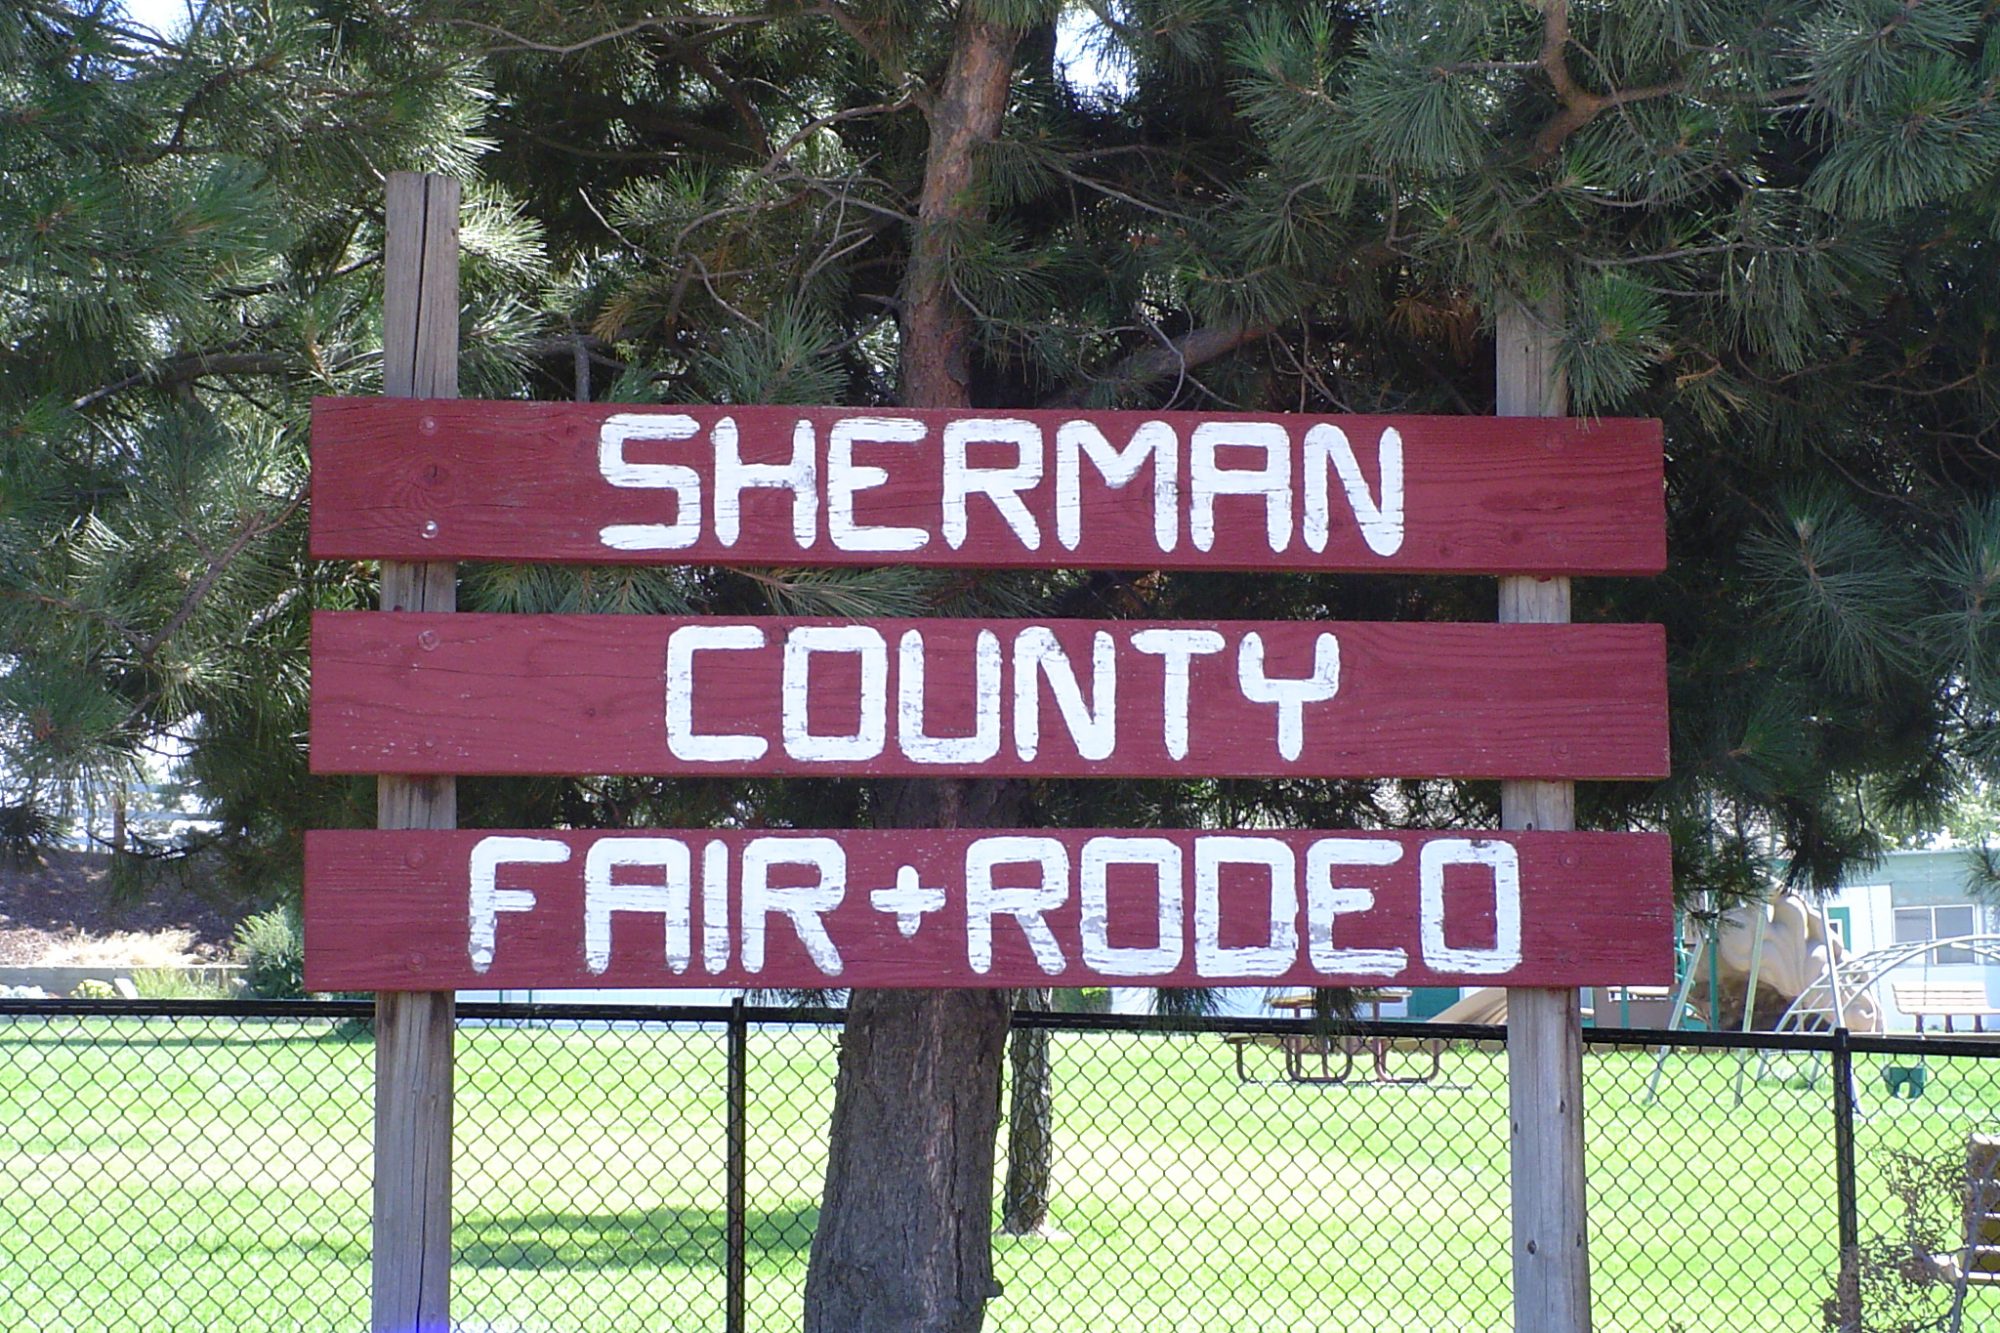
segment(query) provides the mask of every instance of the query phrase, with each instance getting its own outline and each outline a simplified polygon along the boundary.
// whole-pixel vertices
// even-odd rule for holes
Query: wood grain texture
[[[375,1062],[375,1176],[373,1189],[371,1327],[378,1333],[442,1333],[450,1328],[449,1295],[454,1067],[454,995],[449,991],[422,993],[399,987],[377,996]],[[386,182],[384,393],[440,400],[457,395],[459,182],[440,176],[395,173]],[[450,776],[378,777],[378,826],[384,829],[449,829],[456,823],[455,782]],[[384,611],[449,612],[455,608],[455,565],[434,560],[408,563],[385,561],[381,569],[381,606]]]
[[[378,1333],[448,1333],[451,1327],[448,1310],[451,1216],[454,1012],[452,991],[359,986],[346,989],[376,990],[374,1166],[371,1249],[371,1327]]]
[[[458,291],[460,186],[456,180],[442,176],[392,172],[386,186],[387,225],[383,261],[385,287],[383,391],[390,399],[456,400],[458,392]],[[377,399],[352,400],[399,407]]]
[[[1106,985],[1506,985],[1669,984],[1673,968],[1669,840],[1654,834],[1365,833],[963,829],[838,831],[407,832],[319,831],[307,835],[306,982],[314,989],[421,987],[989,987]],[[1441,862],[1448,844],[1511,847],[1519,871],[1519,963],[1502,972],[1472,970],[1426,947],[1421,890],[1426,845]],[[1450,949],[1498,949],[1495,870],[1457,861],[1441,871],[1441,940]],[[837,972],[815,958],[795,920],[746,891],[745,853],[753,844],[776,903],[787,889],[810,895]],[[491,912],[489,965],[473,966],[472,856],[484,844],[494,892],[515,895]],[[587,924],[590,874],[605,888],[651,885],[652,898],[609,913],[597,966],[589,959]],[[1039,920],[1054,967],[1039,960],[1030,932],[986,886],[1051,892]],[[1123,953],[1112,966],[1085,947],[1087,846],[1105,856],[1097,941]],[[1403,950],[1403,964],[1316,964],[1311,942],[1315,935],[1343,950]],[[1320,863],[1311,849],[1369,847],[1389,864]],[[1373,901],[1325,916],[1326,889],[1365,889]],[[1204,909],[1195,875],[1207,856],[1228,862],[1212,878],[1215,909]],[[783,857],[817,843],[814,855],[834,858],[838,875]],[[977,966],[972,922],[986,903],[987,968]],[[1273,872],[1256,857],[1275,856],[1286,891],[1274,909]],[[1261,945],[1274,949],[1254,964],[1235,952]],[[763,954],[750,965],[743,943],[754,932]],[[1173,847],[1158,869],[1135,858]],[[1203,931],[1226,952],[1204,955]],[[979,856],[1000,858],[982,872]]]
[[[1513,1225],[1513,1265],[1517,1320],[1533,1311],[1533,1319],[1518,1326],[1572,1333],[1588,1333],[1592,1327],[1588,1264],[1588,1223],[1582,1089],[1581,1001],[1576,987],[1533,989],[1508,987],[1508,1071],[1510,1114],[1510,1182]]]
[[[1571,773],[1601,779],[1662,777],[1667,769],[1663,632],[1653,625],[1526,626],[1370,623],[833,620],[323,613],[314,618],[311,753],[313,771],[510,774],[791,774],[858,775],[1504,777]],[[855,624],[885,644],[886,676],[866,710],[857,655],[813,654],[804,726],[816,734],[864,736],[875,716],[879,749],[866,757],[806,760],[787,736],[782,700],[788,637]],[[978,736],[974,664],[982,630],[994,638],[992,757],[927,764],[913,759],[897,709],[904,682],[898,648],[907,632],[921,635],[925,665],[922,728],[933,737]],[[1075,669],[1083,702],[1108,714],[1092,680],[1093,645],[1104,635],[1115,680],[1115,729],[1108,752],[1086,752],[1038,670],[1016,671],[1018,644],[1027,634],[1049,635]],[[1257,634],[1268,677],[1310,678],[1330,636],[1340,656],[1337,694],[1298,706],[1297,759],[1283,754],[1282,707],[1248,698],[1241,678],[1243,643]],[[1140,634],[1167,630],[1212,632],[1221,650],[1187,661],[1185,754],[1176,757],[1170,737],[1166,658],[1137,651]],[[761,635],[763,648],[698,652],[669,682],[673,636],[727,627]],[[759,755],[717,762],[684,758],[691,736],[734,735]],[[1021,753],[1018,679],[1034,678],[1039,745],[1031,759]],[[669,696],[684,690],[693,725],[668,729]]]
[[[484,559],[545,562],[860,565],[894,562],[939,566],[1651,574],[1664,568],[1665,553],[1661,434],[1658,421],[1027,411],[1018,412],[756,407],[639,408],[650,415],[683,414],[700,425],[692,439],[630,442],[623,447],[630,462],[685,466],[701,480],[700,539],[680,550],[617,550],[599,537],[608,524],[673,524],[681,516],[672,490],[613,486],[599,469],[600,427],[630,405],[498,402],[398,402],[360,398],[317,400],[313,417],[312,550],[317,558]],[[1203,551],[1192,538],[1191,445],[1198,427],[1225,422],[1280,427],[1290,439],[1291,513],[1286,550],[1272,551],[1263,497],[1223,494],[1213,499],[1213,546]],[[1042,439],[1040,479],[1018,493],[1040,543],[1030,550],[993,500],[977,492],[965,498],[963,543],[950,544],[942,516],[946,424],[1004,419],[1028,422]],[[1337,477],[1327,483],[1325,550],[1314,552],[1304,540],[1308,430],[1335,424],[1349,437],[1369,495],[1381,499],[1380,436],[1390,426],[1401,436],[1405,493],[1402,543],[1387,556],[1371,548]],[[1077,544],[1065,545],[1058,520],[1061,425],[1091,422],[1113,448],[1123,448],[1143,422],[1166,422],[1179,450],[1174,549],[1160,549],[1151,466],[1114,490],[1079,448],[1074,504]],[[855,444],[855,465],[882,468],[887,478],[853,494],[857,523],[918,528],[927,538],[921,549],[886,554],[841,549],[828,534],[829,439],[834,422],[884,415],[921,424],[923,438],[910,444]],[[726,546],[715,530],[713,427],[725,417],[735,424],[741,460],[769,466],[791,461],[799,422],[814,430],[819,506],[811,543],[795,538],[793,492],[765,485],[741,492],[741,535]],[[1019,460],[1018,446],[973,443],[965,455],[974,466],[1000,467]],[[1217,450],[1231,470],[1255,466],[1258,450]]]
[[[1580,994],[1573,988],[1508,990],[1512,1250],[1516,1326],[1556,1333],[1588,1333],[1592,1326],[1584,1145]],[[1496,410],[1503,416],[1552,419],[1566,411],[1566,386],[1558,358],[1564,310],[1558,295],[1534,305],[1506,304],[1496,318]],[[1575,824],[1575,787],[1570,781],[1514,781],[1501,784],[1502,826],[1507,829],[1568,830]],[[1561,624],[1570,621],[1571,591],[1567,578],[1502,578],[1498,618],[1514,624]]]

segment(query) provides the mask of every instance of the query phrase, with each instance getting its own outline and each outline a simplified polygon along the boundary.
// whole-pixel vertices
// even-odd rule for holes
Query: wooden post
[[[375,1333],[447,1333],[451,1249],[451,1174],[453,1094],[453,992],[379,992],[376,998],[376,1077],[371,1326]],[[384,261],[385,291],[384,394],[397,397],[457,397],[459,184],[443,176],[396,173],[388,179]],[[378,827],[385,829],[449,829],[455,826],[455,778],[448,776],[378,777]],[[449,562],[409,563],[383,561],[381,568],[381,608],[385,611],[450,611],[455,609],[455,565]]]
[[[1587,1333],[1591,1328],[1582,1110],[1581,1015],[1578,991],[1510,988],[1507,997],[1515,1328],[1540,1333]],[[1497,317],[1496,413],[1505,416],[1559,416],[1565,412],[1566,389],[1556,361],[1561,323],[1560,297],[1543,301],[1537,310],[1509,302]],[[1571,830],[1575,824],[1572,782],[1508,781],[1501,785],[1502,826],[1506,829]],[[1500,579],[1499,620],[1511,623],[1567,623],[1570,618],[1570,580],[1517,576]]]

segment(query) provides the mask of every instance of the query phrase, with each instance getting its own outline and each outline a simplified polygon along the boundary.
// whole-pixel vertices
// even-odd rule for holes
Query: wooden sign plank
[[[1659,778],[1668,772],[1663,630],[1653,625],[1518,626],[1418,623],[879,620],[323,613],[314,616],[310,762],[319,773],[985,775],[1093,777],[1324,776]]]
[[[470,987],[891,987],[1457,985],[1556,986],[1671,983],[1673,965],[1669,839],[1653,834],[1214,832],[1116,830],[405,832],[354,831],[307,834],[306,985],[316,990]]]
[[[316,558],[787,565],[792,564],[1524,573],[1654,574],[1665,566],[1662,428],[1656,420],[1353,416],[743,407],[644,407],[608,404],[320,399],[313,405],[311,547]]]

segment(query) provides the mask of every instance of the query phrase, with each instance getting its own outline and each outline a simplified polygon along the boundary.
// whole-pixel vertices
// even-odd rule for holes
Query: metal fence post
[[[1835,1029],[1831,1059],[1836,1161],[1836,1179],[1840,1257],[1838,1298],[1842,1333],[1859,1328],[1858,1250],[1859,1243],[1858,1204],[1854,1142],[1855,1110],[1851,1034],[1844,1026]]]
[[[732,1000],[727,1035],[725,1330],[729,1333],[745,1333],[747,1266],[746,1221],[747,1191],[747,1044],[748,1024],[743,997]]]

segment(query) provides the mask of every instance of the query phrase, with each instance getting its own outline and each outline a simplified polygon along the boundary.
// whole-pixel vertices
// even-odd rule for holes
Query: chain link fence
[[[1019,1235],[996,1229],[995,1333],[1115,1328],[1500,1330],[1510,1328],[1506,1058],[1500,1029],[1357,1023],[1330,1037],[1293,1021],[1154,1022],[1024,1012],[1017,1023],[1047,1037],[1048,1212]],[[247,1004],[12,1002],[0,1014],[0,1328],[44,1330],[355,1330],[367,1317],[373,1050],[366,1003]],[[2000,1049],[1969,1040],[1679,1034],[1663,1059],[1653,1034],[1589,1030],[1584,1071],[1596,1327],[1657,1333],[2000,1329],[2000,1188]],[[825,1158],[839,1016],[820,1012],[464,1005],[458,1034],[453,1307],[457,1328],[493,1333],[795,1329]],[[1008,1168],[1004,1128],[994,1198]]]

